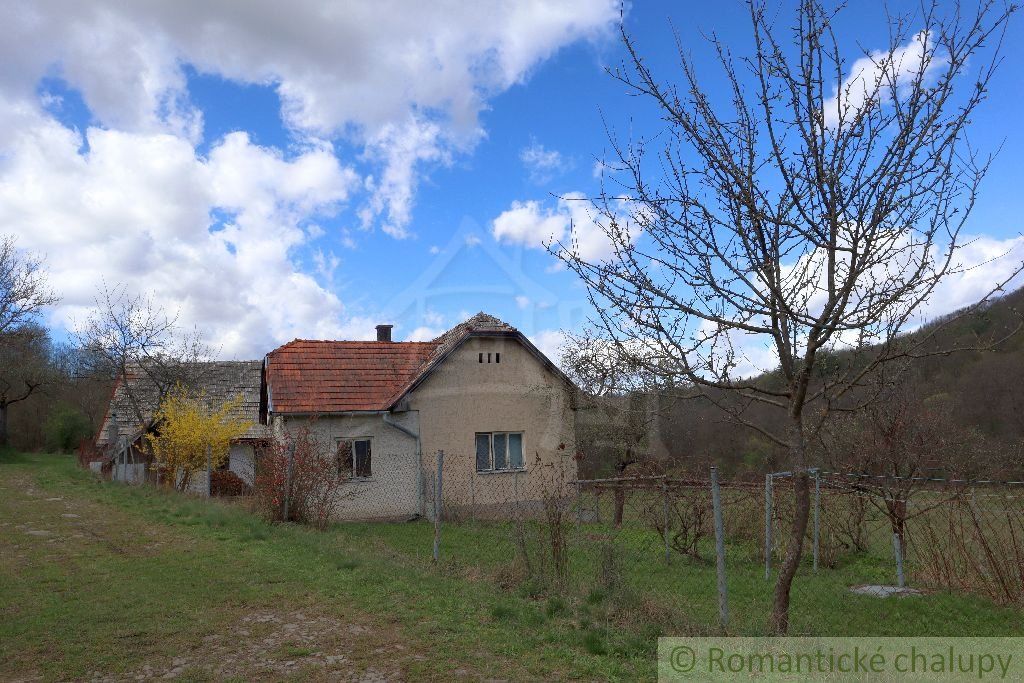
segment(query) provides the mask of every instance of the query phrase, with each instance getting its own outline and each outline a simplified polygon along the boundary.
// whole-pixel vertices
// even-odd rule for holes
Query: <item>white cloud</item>
[[[387,234],[400,239],[410,236],[407,227],[411,219],[414,196],[418,180],[416,167],[424,163],[449,163],[451,159],[451,147],[441,126],[435,123],[415,118],[411,118],[401,125],[389,124],[367,141],[367,152],[384,160],[384,167],[379,177],[369,176],[365,184],[372,197],[359,214],[365,228],[369,227],[380,218],[386,215],[382,228]]]
[[[334,276],[337,269],[341,262],[340,258],[332,252],[325,253],[322,249],[317,249],[313,256],[316,272],[326,284],[332,285],[334,281]]]
[[[566,44],[605,36],[619,15],[613,0],[574,0],[554,6],[544,2],[462,3],[364,2],[333,6],[310,0],[296,0],[286,8],[269,0],[192,2],[0,2],[0,232],[17,234],[20,245],[46,254],[52,283],[64,298],[53,314],[55,323],[70,324],[88,314],[97,285],[123,283],[180,312],[182,323],[202,329],[226,356],[256,356],[292,336],[372,338],[374,320],[352,317],[339,300],[296,262],[299,250],[324,234],[316,219],[332,215],[341,204],[356,204],[361,220],[400,238],[407,235],[422,171],[472,149],[483,134],[477,117],[489,98],[526,79],[532,70]],[[207,156],[196,153],[203,136],[203,116],[190,99],[185,68],[189,66],[204,74],[274,88],[282,100],[281,116],[297,147],[287,154],[254,145],[244,132],[213,141]],[[81,95],[96,125],[83,132],[64,127],[51,114],[62,106],[58,96],[39,88],[43,77],[57,77]],[[313,275],[328,281],[339,275],[339,261],[332,252],[308,252]],[[360,158],[340,164],[332,144],[341,139],[362,150]],[[346,228],[342,230],[342,245],[355,246]],[[372,168],[360,179],[352,164]]]
[[[598,213],[583,193],[571,192],[562,196],[554,208],[543,207],[538,201],[513,202],[511,208],[500,214],[492,223],[492,235],[498,242],[519,245],[529,248],[545,248],[546,244],[557,242],[587,261],[597,261],[610,257],[613,252],[613,244],[604,228],[608,222],[608,217]],[[616,215],[616,223],[627,231],[630,242],[635,242],[641,232],[624,211]]]
[[[991,292],[998,284],[1007,280],[1024,263],[1024,237],[1001,239],[982,237],[965,237],[955,257],[953,271],[941,281],[929,299],[909,320],[903,331],[909,332],[932,320],[976,303]],[[736,354],[737,366],[733,372],[736,377],[755,376],[778,366],[778,351],[767,336],[734,332],[726,336]],[[856,343],[856,333],[841,336],[836,343],[838,347]],[[813,312],[821,309],[824,293],[811,299],[810,308]],[[885,277],[894,266],[887,264],[873,273],[875,277]],[[1019,276],[1007,286],[1007,292],[1021,285],[1024,278]],[[700,328],[707,332],[715,329],[711,323],[704,322]]]
[[[445,332],[446,330],[443,328],[427,326],[420,326],[411,331],[405,340],[414,342],[421,341],[431,341],[435,339]]]
[[[480,237],[475,234],[471,233],[467,234],[464,240],[465,245],[472,248],[479,245],[482,241]]]
[[[530,341],[551,360],[560,365],[562,349],[565,344],[566,340],[565,334],[559,330],[543,330],[535,334],[529,336]]]
[[[364,147],[367,159],[379,168],[365,186],[371,195],[361,215],[365,222],[380,220],[384,230],[398,237],[406,236],[419,177],[426,166],[449,163],[452,154],[471,148],[482,135],[477,117],[489,98],[524,80],[537,65],[571,42],[605,37],[618,17],[619,5],[612,0],[572,0],[554,5],[538,0],[493,3],[369,1],[332,5],[313,0],[295,0],[285,10],[274,0],[184,2],[67,2],[43,0],[29,4],[5,2],[0,7],[0,97],[9,103],[35,102],[38,79],[54,71],[79,92],[102,126],[138,133],[170,132],[195,142],[202,132],[202,115],[189,101],[184,65],[232,80],[274,87],[281,99],[284,123],[302,135],[323,138],[345,137]],[[0,116],[0,149],[18,114],[16,105]]]
[[[999,283],[1008,279],[1024,262],[1024,237],[1000,239],[985,236],[965,237],[955,259],[957,271],[942,280],[929,300],[915,317],[915,323],[924,322],[965,307],[978,301],[985,296]],[[1024,283],[1024,278],[1019,275],[1008,285],[1008,291]]]
[[[197,155],[189,140],[165,133],[132,133],[94,128],[87,130],[88,154],[79,153],[83,138],[51,120],[42,120],[11,147],[0,172],[0,226],[17,234],[20,245],[46,255],[51,284],[63,299],[53,312],[53,321],[71,327],[88,312],[100,284],[126,284],[132,292],[150,292],[155,302],[171,311],[180,311],[180,323],[201,329],[225,357],[258,357],[277,343],[298,336],[339,336],[363,326],[347,328],[341,301],[294,265],[288,254],[308,239],[299,222],[311,214],[329,213],[348,197],[357,178],[331,154],[315,147],[289,160],[272,150],[253,145],[244,133],[231,134],[218,143],[205,159]],[[210,217],[213,210],[230,215],[221,228]],[[331,258],[324,256],[324,267],[332,268]]]
[[[546,242],[559,239],[567,233],[569,226],[569,216],[563,211],[543,208],[538,201],[531,200],[525,202],[513,201],[511,208],[500,214],[492,223],[492,235],[499,242],[522,245],[533,248],[542,248]]]
[[[522,295],[515,296],[515,300],[517,307],[521,310],[525,310],[530,306],[532,302],[530,298],[526,296]]]
[[[592,167],[592,174],[593,178],[598,179],[602,178],[605,174],[613,171],[615,169],[602,160],[597,160]]]
[[[912,37],[907,44],[896,48],[892,52],[875,51],[854,61],[847,76],[842,83],[834,88],[833,95],[823,103],[824,120],[827,127],[834,127],[839,124],[840,118],[849,123],[865,106],[878,106],[891,100],[893,93],[908,85],[922,72],[927,76],[947,63],[947,58],[936,53],[936,44],[929,42],[929,33],[922,31]]]
[[[444,322],[444,316],[439,312],[431,310],[427,310],[423,315],[423,321],[429,326],[436,327],[442,327]]]
[[[556,150],[549,150],[534,139],[529,146],[521,150],[520,159],[528,171],[531,182],[538,184],[546,183],[569,168],[571,164]]]

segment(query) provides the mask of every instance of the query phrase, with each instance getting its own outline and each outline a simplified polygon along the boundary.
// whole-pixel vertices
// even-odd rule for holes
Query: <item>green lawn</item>
[[[615,539],[617,583],[602,590],[600,544],[568,533],[588,550],[574,551],[566,584],[556,588],[527,575],[518,561],[509,525],[449,525],[444,532],[442,563],[430,564],[431,525],[422,522],[398,524],[338,524],[324,534],[287,525],[268,525],[237,506],[97,481],[64,456],[28,455],[0,458],[0,679],[40,676],[57,679],[170,674],[185,679],[334,679],[371,673],[415,679],[542,678],[629,679],[653,677],[656,636],[717,633],[714,565],[677,558],[666,567],[648,535],[624,533]],[[906,635],[1023,635],[1021,612],[993,606],[980,599],[939,592],[915,598],[881,600],[849,594],[849,584],[891,580],[885,565],[872,558],[857,558],[817,575],[801,573],[794,588],[793,634]],[[771,590],[748,549],[729,547],[730,634],[762,634]]]

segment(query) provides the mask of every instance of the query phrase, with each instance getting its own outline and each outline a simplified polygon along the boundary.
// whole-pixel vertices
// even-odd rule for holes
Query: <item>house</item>
[[[519,331],[489,314],[479,313],[429,342],[392,342],[390,325],[378,325],[376,342],[294,340],[267,354],[264,363],[264,403],[261,408],[263,421],[276,436],[308,427],[319,442],[334,450],[334,461],[347,481],[338,516],[351,519],[392,518],[432,513],[437,452],[444,451],[442,499],[446,506],[495,509],[539,498],[543,486],[574,480],[575,388],[565,375]]]
[[[233,471],[250,484],[254,476],[255,448],[267,438],[267,429],[260,421],[260,399],[262,384],[262,361],[222,361],[190,363],[178,369],[181,376],[200,391],[212,407],[242,397],[232,416],[250,422],[249,430],[231,444],[228,460],[224,467]],[[117,383],[100,429],[95,437],[94,446],[115,459],[113,477],[126,481],[141,481],[149,465],[142,441],[145,435],[145,424],[158,408],[161,393],[158,382],[152,376],[140,370]],[[200,472],[192,477],[190,488],[205,493],[207,489],[206,472]]]

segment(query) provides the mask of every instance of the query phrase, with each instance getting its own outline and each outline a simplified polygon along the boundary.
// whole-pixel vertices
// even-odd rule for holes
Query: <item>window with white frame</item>
[[[337,446],[337,461],[339,476],[354,479],[364,479],[372,476],[371,455],[371,440],[367,438],[338,439]]]
[[[476,433],[476,468],[478,472],[486,472],[519,470],[524,469],[523,444],[523,432],[491,432],[489,433]]]

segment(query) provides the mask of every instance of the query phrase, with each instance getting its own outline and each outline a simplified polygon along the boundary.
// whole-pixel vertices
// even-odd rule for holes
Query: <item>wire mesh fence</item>
[[[398,557],[536,596],[558,595],[585,605],[607,605],[604,618],[654,624],[680,634],[723,630],[736,633],[763,633],[778,571],[792,545],[796,479],[789,473],[772,473],[763,481],[722,480],[714,483],[712,473],[585,479],[576,478],[576,460],[567,455],[514,468],[478,470],[473,452],[436,454],[418,463],[405,454],[374,452],[372,464],[355,476],[360,463],[310,457],[289,463],[286,451],[275,461],[264,454],[253,461],[252,488],[271,492],[262,502],[286,520],[302,505],[311,519],[343,521],[344,534]],[[881,477],[815,470],[809,474],[809,511],[801,561],[793,588],[793,603],[803,616],[792,633],[814,633],[813,613],[827,608],[828,596],[860,586],[972,593],[998,604],[1024,607],[1024,483]],[[287,493],[289,512],[282,514],[276,492]],[[268,488],[260,486],[263,477],[275,479]],[[716,530],[716,499],[721,525]]]
[[[789,476],[770,477],[770,482],[721,481],[718,490],[722,543],[716,543],[714,488],[711,476],[686,478],[663,476],[577,480],[558,470],[527,470],[485,474],[444,467],[439,550],[440,561],[470,572],[488,572],[505,584],[538,589],[554,586],[567,595],[587,596],[596,593],[629,595],[635,610],[648,614],[656,602],[663,618],[683,615],[702,624],[749,632],[763,627],[777,573],[793,540],[794,480]],[[858,476],[820,471],[811,474],[809,486],[810,506],[801,562],[793,590],[794,604],[813,603],[821,598],[821,586],[842,583],[831,590],[908,587],[918,590],[949,590],[975,593],[1000,604],[1024,605],[1024,486],[1012,482],[900,481],[866,484]],[[716,602],[729,600],[729,587],[737,587],[738,610]]]
[[[811,550],[812,572],[818,565],[823,572],[856,562],[872,561],[876,570],[871,576],[879,589],[911,587],[915,590],[950,590],[978,594],[1001,604],[1024,605],[1024,481],[973,481],[937,478],[887,476],[817,471],[811,474],[812,518],[804,541]],[[793,481],[790,477],[770,477],[765,491],[769,499],[765,547],[771,548],[769,562],[781,562],[792,541],[790,531],[794,508]],[[813,531],[813,518],[818,517],[818,534]]]

